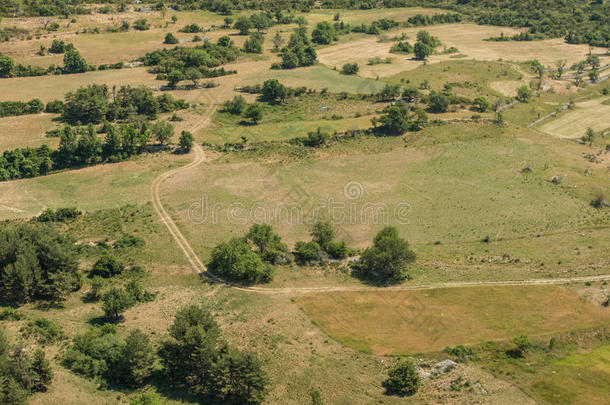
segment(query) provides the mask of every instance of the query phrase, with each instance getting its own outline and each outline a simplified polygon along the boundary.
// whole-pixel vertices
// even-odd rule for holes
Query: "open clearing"
[[[577,295],[564,287],[548,286],[486,287],[445,289],[411,292],[348,292],[328,294],[313,294],[298,299],[298,303],[317,325],[337,340],[353,348],[378,354],[400,354],[441,350],[446,346],[480,343],[485,341],[510,339],[519,334],[540,335],[563,330],[568,326],[575,329],[599,326],[610,322],[610,313],[606,310],[580,301]]]
[[[538,127],[538,129],[549,134],[564,138],[574,139],[585,135],[586,129],[591,128],[596,131],[601,131],[610,129],[610,105],[605,97],[576,103],[575,109],[567,111],[561,114],[556,118],[550,118],[542,122]]]
[[[54,114],[43,114],[30,115],[26,117],[22,116],[6,117],[0,118],[0,151],[18,148],[29,147],[37,147],[46,144],[53,148],[57,146],[58,142],[57,138],[49,138],[45,137],[45,131],[55,128],[57,124],[52,120],[58,115]]]
[[[570,45],[559,39],[523,42],[513,41],[502,42],[484,41],[485,38],[499,36],[502,31],[507,35],[512,35],[520,31],[507,27],[496,27],[471,24],[447,24],[443,25],[392,30],[385,35],[391,36],[403,33],[408,35],[408,42],[414,43],[417,32],[423,29],[438,37],[447,48],[456,47],[458,51],[469,59],[493,61],[501,60],[523,61],[535,59],[546,65],[551,65],[558,59],[566,59],[568,64],[576,62],[585,58],[589,51],[589,47],[585,45]],[[322,48],[318,53],[318,57],[321,63],[339,68],[344,64],[350,62],[358,62],[362,68],[360,74],[366,77],[383,77],[414,69],[422,65],[421,61],[414,60],[412,55],[406,55],[389,53],[392,42],[379,43],[377,37],[371,36],[350,41],[348,35],[346,42]],[[367,65],[368,59],[376,56],[384,58],[393,57],[393,64],[383,64],[371,66]],[[452,59],[453,54],[436,54],[429,58],[428,65]],[[592,52],[602,55],[606,51],[602,48],[593,48]],[[602,56],[602,61],[610,59]]]

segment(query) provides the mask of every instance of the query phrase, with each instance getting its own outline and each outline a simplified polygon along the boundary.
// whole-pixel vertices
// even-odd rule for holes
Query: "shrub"
[[[245,108],[247,104],[246,100],[241,95],[237,95],[232,100],[226,101],[223,105],[223,111],[227,112],[234,115],[241,115]]]
[[[38,342],[42,344],[51,344],[63,339],[66,337],[60,325],[52,321],[45,318],[37,318],[37,319],[30,321],[24,326],[20,330],[25,338],[33,337]]]
[[[359,67],[357,63],[347,63],[343,65],[341,73],[348,75],[354,75],[358,73],[359,69]]]
[[[17,311],[13,308],[8,307],[6,308],[2,308],[2,310],[0,310],[0,320],[8,320],[15,321],[23,319],[24,317],[21,313]]]
[[[438,113],[442,113],[447,111],[449,106],[450,101],[448,97],[442,93],[438,92],[432,91],[429,97],[429,105],[430,111]]]
[[[420,384],[420,378],[413,363],[409,360],[401,359],[389,370],[387,379],[383,384],[390,393],[402,396],[409,396],[413,395],[418,391]]]
[[[179,41],[178,40],[172,33],[167,33],[166,35],[163,43],[166,44],[178,44]]]
[[[318,22],[312,33],[312,42],[320,44],[325,45],[329,44],[336,40],[337,40],[338,36],[333,25],[326,21]]]
[[[306,146],[313,147],[317,147],[325,144],[328,139],[329,135],[325,132],[319,128],[313,132],[309,132],[307,137],[302,139],[302,143]]]
[[[267,282],[272,279],[273,271],[272,267],[262,261],[261,257],[254,252],[243,238],[233,238],[226,242],[222,242],[213,249],[211,253],[211,259],[208,266],[213,273],[234,281],[243,282],[250,284],[256,283]]]
[[[63,101],[59,100],[53,100],[48,102],[46,106],[44,111],[48,113],[56,113],[60,114],[63,113],[64,109],[64,105]]]
[[[124,269],[124,265],[118,258],[113,255],[108,254],[104,254],[94,264],[90,273],[90,276],[99,276],[103,278],[109,278],[122,273]]]
[[[533,93],[531,88],[526,85],[523,85],[517,89],[517,99],[522,102],[528,102],[531,97],[532,97]]]
[[[447,353],[456,357],[457,361],[462,362],[473,360],[478,360],[479,358],[478,356],[471,347],[467,347],[462,345],[458,345],[454,347],[447,347],[443,350]]]
[[[248,105],[244,112],[244,117],[250,119],[253,124],[257,124],[263,117],[263,108],[261,104],[257,103],[253,103],[249,105]]]
[[[308,265],[316,263],[322,263],[326,261],[326,256],[324,252],[321,248],[319,244],[313,241],[309,242],[298,241],[295,245],[294,252],[295,260],[297,264],[304,265]]]
[[[129,234],[127,234],[116,240],[113,246],[116,249],[120,249],[132,247],[141,247],[145,245],[145,241],[140,237]]]
[[[404,41],[399,41],[391,46],[390,51],[392,53],[403,53],[408,54],[413,52],[414,50],[413,46],[411,46],[408,42]]]
[[[134,29],[142,31],[151,29],[150,28],[150,25],[145,18],[141,18],[134,21],[133,26]]]

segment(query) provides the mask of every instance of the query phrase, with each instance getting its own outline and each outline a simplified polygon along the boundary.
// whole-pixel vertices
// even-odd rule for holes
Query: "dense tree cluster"
[[[223,69],[211,69],[236,60],[240,53],[240,49],[235,46],[234,41],[227,36],[222,36],[216,44],[205,40],[203,44],[192,47],[185,47],[179,46],[169,49],[161,49],[146,54],[140,59],[145,65],[150,67],[148,72],[158,74],[157,79],[162,80],[169,80],[176,83],[189,78],[189,70],[195,70],[201,73],[200,78],[210,78],[232,73]]]
[[[47,360],[43,351],[39,349],[32,351],[20,346],[15,347],[11,345],[4,331],[0,328],[0,403],[7,405],[18,405],[25,404],[29,395],[36,392],[45,391],[51,382],[53,377],[53,373],[48,360]]]
[[[177,100],[167,93],[160,96],[155,96],[152,90],[144,86],[139,87],[121,86],[113,95],[113,101],[109,101],[109,91],[106,85],[94,84],[79,88],[75,91],[66,94],[62,116],[63,121],[73,124],[80,124],[99,123],[105,120],[112,121],[119,119],[125,119],[134,115],[143,115],[150,119],[155,119],[159,113],[165,113],[187,108],[188,104],[183,100]]]
[[[268,379],[262,368],[261,362],[254,354],[235,350],[226,343],[222,338],[220,329],[209,309],[195,306],[188,306],[181,309],[176,315],[174,322],[169,330],[171,340],[165,342],[160,352],[162,363],[168,379],[174,384],[184,387],[201,398],[204,403],[240,404],[257,404],[263,402],[267,393]]]
[[[288,44],[281,51],[282,62],[278,67],[285,69],[291,69],[302,66],[310,66],[317,62],[317,54],[309,38],[305,27],[299,27],[292,33]]]
[[[106,132],[103,140],[98,137],[95,127],[91,124],[86,127],[74,127],[67,125],[60,131],[59,149],[52,151],[46,144],[34,149],[30,147],[6,151],[0,157],[0,181],[21,178],[34,177],[47,174],[54,170],[97,164],[103,162],[117,162],[143,152],[153,136],[162,146],[173,136],[174,130],[172,125],[162,120],[152,125],[142,122],[131,124],[112,125],[108,123],[103,127]]]
[[[21,225],[14,228],[0,228],[0,296],[8,302],[17,303],[22,303],[38,299],[58,302],[64,299],[69,292],[79,288],[81,284],[78,268],[78,258],[72,242],[49,226],[43,225]]]

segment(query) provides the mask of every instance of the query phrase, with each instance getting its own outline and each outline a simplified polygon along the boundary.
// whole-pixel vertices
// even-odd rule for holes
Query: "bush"
[[[326,261],[326,256],[324,252],[321,248],[319,244],[313,241],[307,242],[300,241],[296,242],[294,250],[295,261],[300,265],[304,265],[317,264],[322,263]]]
[[[429,97],[429,105],[430,111],[438,113],[442,113],[447,111],[450,103],[449,98],[445,95],[443,93],[432,91]]]
[[[150,28],[150,25],[145,18],[141,18],[134,21],[133,26],[134,29],[142,31],[151,29]]]
[[[359,69],[359,67],[357,63],[347,63],[343,65],[341,73],[348,75],[354,75],[358,73]]]
[[[532,97],[533,93],[531,88],[526,85],[523,85],[517,89],[517,99],[522,102],[528,102],[531,97]]]
[[[37,319],[30,321],[24,326],[20,330],[24,337],[27,338],[33,337],[38,343],[45,344],[50,344],[66,338],[66,337],[60,325],[45,318],[37,318]]]
[[[17,321],[23,319],[24,317],[21,313],[12,308],[8,307],[9,308],[2,308],[2,310],[0,310],[0,320],[6,320]]]
[[[113,255],[108,254],[104,254],[99,258],[93,266],[89,276],[99,276],[103,278],[109,278],[122,273],[124,269],[124,265],[118,258]]]
[[[393,227],[385,227],[374,237],[374,245],[366,249],[362,254],[359,260],[355,265],[357,271],[366,278],[375,279],[381,279],[385,281],[400,281],[407,277],[406,266],[415,260],[415,253],[409,247],[408,242],[398,236],[398,231]]]
[[[211,259],[208,266],[213,273],[231,280],[251,284],[271,281],[273,275],[273,271],[272,267],[264,263],[259,255],[252,251],[248,243],[242,238],[234,238],[226,242],[222,242],[213,249],[211,253]]]
[[[83,213],[75,207],[67,207],[65,208],[59,208],[56,210],[49,208],[43,211],[36,219],[40,222],[64,222],[75,219]]]
[[[234,115],[241,115],[245,108],[247,104],[246,100],[241,95],[237,95],[231,100],[224,102],[223,107],[223,111],[227,112]]]
[[[63,360],[63,365],[74,372],[89,378],[103,378],[107,381],[129,386],[141,386],[151,374],[154,361],[154,351],[147,336],[137,329],[130,332],[125,341],[118,335],[116,325],[106,324],[100,327],[93,328],[81,335],[75,336],[71,346],[66,350]]]
[[[263,117],[263,108],[261,104],[257,103],[253,103],[249,105],[248,105],[244,112],[244,117],[250,119],[253,124],[257,124]]]
[[[145,241],[141,238],[133,235],[127,234],[116,240],[113,246],[116,249],[120,249],[134,247],[141,247],[145,245]]]
[[[48,102],[46,106],[44,111],[48,113],[56,113],[60,114],[63,113],[64,109],[64,105],[63,101],[59,100],[53,100]]]
[[[420,378],[413,363],[409,360],[401,359],[388,371],[388,378],[384,383],[384,385],[389,392],[389,393],[402,396],[409,396],[413,395],[418,391],[420,384]]]
[[[178,40],[172,33],[167,33],[166,35],[163,43],[166,44],[178,44],[179,41]]]
[[[324,132],[319,128],[314,132],[309,132],[307,138],[302,138],[302,142],[305,146],[314,147],[318,147],[325,144],[329,137],[328,133]]]
[[[473,360],[478,360],[479,358],[478,356],[471,347],[467,347],[462,345],[460,345],[453,347],[447,347],[443,350],[447,353],[456,357],[457,361],[462,362]]]

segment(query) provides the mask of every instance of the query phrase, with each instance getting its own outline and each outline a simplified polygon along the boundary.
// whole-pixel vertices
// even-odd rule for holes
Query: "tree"
[[[415,261],[416,255],[410,248],[407,241],[399,237],[398,232],[395,227],[384,227],[375,237],[373,246],[366,249],[362,254],[359,260],[356,264],[356,268],[364,277],[373,279],[379,278],[385,281],[398,281],[402,280],[407,276],[406,269],[407,264]]]
[[[419,30],[416,37],[418,43],[419,42],[427,45],[433,50],[440,45],[441,45],[441,41],[436,37],[431,35],[428,31],[423,30]]]
[[[199,69],[195,68],[189,68],[186,72],[186,79],[187,79],[193,82],[193,87],[196,88],[198,84],[198,81],[203,78],[203,74],[202,73]]]
[[[250,38],[245,41],[243,47],[245,52],[250,53],[263,53],[263,47],[264,37],[263,33],[259,32],[250,32]]]
[[[31,380],[30,384],[31,390],[41,392],[47,389],[53,378],[53,371],[51,367],[50,362],[46,359],[44,351],[37,349],[33,354],[30,369],[33,378]]]
[[[413,363],[409,360],[405,359],[401,359],[389,370],[387,379],[383,384],[390,393],[402,396],[409,396],[413,395],[418,391],[420,384],[420,378]]]
[[[589,71],[588,75],[590,80],[595,83],[596,82],[599,80],[599,71],[593,69]]]
[[[533,346],[533,345],[528,336],[524,334],[518,336],[513,339],[513,341],[516,346],[520,356],[524,356],[522,355]]]
[[[96,124],[101,122],[106,116],[109,110],[108,95],[108,89],[106,85],[93,84],[86,87],[81,87],[74,92],[68,92],[65,97],[64,108],[61,119],[71,124],[86,124],[91,123]]]
[[[48,300],[55,303],[59,302],[71,291],[80,287],[80,278],[78,272],[78,257],[72,241],[60,235],[56,229],[45,224],[40,224],[33,226],[20,225],[14,228],[3,227],[0,231],[0,295],[5,301],[19,304],[36,299]]]
[[[6,78],[10,77],[13,72],[14,66],[15,66],[14,61],[11,57],[2,55],[0,53],[0,78]]]
[[[298,264],[303,265],[308,265],[314,263],[320,263],[325,262],[327,258],[324,251],[321,248],[317,242],[313,241],[307,242],[299,241],[295,245],[294,252],[295,260]]]
[[[531,88],[526,85],[522,85],[524,86],[520,86],[517,90],[517,99],[522,102],[528,102],[531,97],[532,97],[533,93],[531,89]]]
[[[90,70],[90,66],[86,62],[85,60],[76,49],[72,48],[66,51],[64,55],[64,67],[63,69],[64,73],[82,73]]]
[[[333,227],[331,223],[327,221],[317,221],[312,227],[310,234],[311,234],[313,241],[317,243],[322,249],[326,251],[331,241],[334,239],[335,235]]]
[[[561,59],[554,62],[557,70],[557,78],[560,79],[561,79],[562,76],[567,64],[567,62],[565,59]]]
[[[263,109],[261,104],[259,103],[253,103],[249,105],[248,106],[244,112],[244,117],[247,118],[251,120],[253,124],[257,124],[263,117]]]
[[[133,305],[133,300],[131,296],[125,291],[118,288],[114,287],[102,295],[102,308],[107,317],[112,317],[115,321],[118,320],[123,312]]]
[[[122,273],[124,269],[124,265],[118,258],[113,255],[109,254],[104,254],[95,262],[90,273],[91,276],[98,276],[104,278],[109,278]]]
[[[174,69],[167,75],[168,85],[171,88],[175,88],[180,81],[184,80],[184,75],[181,70]]]
[[[250,28],[252,28],[251,22],[249,18],[244,16],[239,16],[234,25],[234,28],[239,30],[239,34],[242,35],[248,35],[249,33]]]
[[[488,111],[491,107],[491,103],[484,97],[482,96],[478,96],[480,97],[476,97],[473,101],[473,105],[478,111],[483,112],[484,112]]]
[[[116,365],[111,371],[113,379],[130,386],[142,386],[151,375],[155,359],[153,348],[147,335],[146,335],[138,329],[134,329],[126,338]]]
[[[429,105],[430,111],[438,113],[442,113],[447,111],[450,103],[449,99],[444,93],[432,91],[429,98]]]
[[[532,69],[538,74],[538,78],[541,79],[542,79],[545,72],[545,68],[544,67],[538,60],[534,59],[531,63]]]
[[[246,235],[246,238],[254,244],[258,250],[258,253],[263,260],[272,264],[277,263],[281,258],[285,258],[285,256],[287,249],[286,245],[281,242],[281,238],[273,229],[269,224],[253,224]]]
[[[586,67],[586,61],[579,61],[571,66],[571,69],[576,71],[579,74],[583,73]]]
[[[422,60],[426,60],[428,56],[432,54],[433,50],[430,46],[422,42],[416,42],[413,49],[416,59]]]
[[[98,300],[101,296],[101,292],[103,289],[105,285],[105,279],[99,276],[94,276],[92,280],[91,281],[91,285],[90,290],[88,296],[89,299],[94,300]]]
[[[264,82],[261,91],[261,99],[268,102],[284,101],[288,96],[288,89],[276,79],[269,79]]]
[[[322,45],[326,45],[331,43],[337,39],[337,34],[332,24],[326,21],[323,21],[318,23],[312,32],[312,42],[317,43]]]
[[[169,334],[172,339],[164,343],[160,353],[166,374],[171,381],[184,386],[207,402],[233,404],[254,404],[262,402],[267,392],[268,381],[259,361],[253,354],[234,351],[221,339],[220,330],[213,316],[207,308],[190,305],[179,310],[172,325],[169,330]]]
[[[174,134],[174,129],[173,125],[165,121],[156,121],[151,127],[151,131],[155,138],[159,143],[162,147],[166,143],[170,141]]]
[[[600,66],[600,60],[599,56],[592,54],[588,54],[585,62],[591,66],[591,69],[598,69]]]
[[[279,50],[284,43],[285,42],[281,35],[280,35],[279,31],[276,31],[275,35],[272,40],[272,42],[276,51]]]
[[[359,67],[357,63],[347,63],[343,65],[342,69],[342,73],[348,75],[354,75],[358,73],[359,69]]]
[[[166,44],[178,44],[179,41],[178,40],[173,34],[174,33],[167,33],[166,35],[163,43]]]
[[[266,375],[263,371],[261,362],[254,354],[231,350],[226,354],[222,355],[219,362],[215,366],[213,384],[210,391],[213,397],[223,404],[261,404],[265,398],[267,391],[268,379]]]
[[[267,282],[271,280],[273,273],[273,269],[262,261],[261,257],[251,250],[250,245],[242,238],[233,238],[226,242],[222,242],[213,249],[211,253],[211,259],[208,266],[213,273],[234,281],[244,282],[249,284]]]
[[[191,132],[187,131],[182,131],[179,140],[179,145],[182,150],[188,153],[191,149],[193,145],[194,141],[194,138]]]

